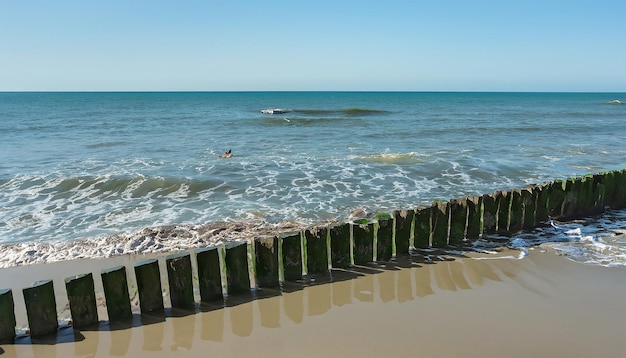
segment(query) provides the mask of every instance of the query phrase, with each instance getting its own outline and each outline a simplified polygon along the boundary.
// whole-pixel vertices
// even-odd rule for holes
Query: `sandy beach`
[[[605,357],[626,357],[626,344],[623,333],[626,329],[626,276],[623,269],[594,266],[573,262],[542,247],[529,249],[529,255],[519,260],[517,251],[504,252],[496,256],[472,254],[464,257],[445,256],[445,261],[423,262],[398,261],[385,267],[356,268],[348,273],[335,273],[333,282],[304,287],[296,284],[286,285],[283,292],[259,291],[256,295],[268,297],[254,300],[244,297],[241,303],[224,308],[216,307],[180,317],[168,310],[164,317],[137,317],[130,328],[111,327],[102,321],[96,330],[75,330],[69,326],[63,326],[54,340],[31,343],[30,338],[22,335],[12,344],[0,344],[0,353],[7,357],[97,357],[120,356],[149,357],[243,356],[302,357],[334,356],[359,357],[390,355],[401,357],[429,356],[448,357],[526,357],[530,356]],[[0,270],[0,280],[18,285],[44,272],[62,277],[72,270],[98,272],[101,266],[132,263],[130,256],[107,260],[73,261],[49,265]],[[16,311],[20,312],[21,290],[14,289]],[[57,291],[64,289],[54,279]],[[62,312],[64,302],[57,302]]]

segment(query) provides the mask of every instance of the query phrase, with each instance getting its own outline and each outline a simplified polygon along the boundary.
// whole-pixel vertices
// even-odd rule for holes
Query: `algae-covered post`
[[[604,181],[604,174],[593,174],[594,190],[594,197],[596,198],[596,202],[594,204],[594,213],[599,214],[603,212],[606,194],[606,189]]]
[[[186,309],[193,308],[195,305],[193,290],[191,259],[190,254],[186,253],[184,254],[180,254],[168,256],[166,259],[170,297],[172,307]]]
[[[140,304],[141,313],[147,313],[155,311],[162,311],[164,307],[159,267],[157,259],[143,261],[135,264],[135,273]]]
[[[381,213],[378,217],[377,227],[375,231],[376,239],[376,261],[387,261],[391,259],[393,254],[392,250],[393,244],[392,246],[393,226],[394,220],[388,214],[382,215]]]
[[[614,205],[616,209],[626,208],[626,169],[623,169],[619,171],[614,171],[617,182],[617,193],[616,204]]]
[[[435,201],[432,205],[433,212],[431,217],[432,221],[432,246],[440,248],[444,247],[448,245],[449,223],[449,211],[450,206],[449,202]]]
[[[550,189],[550,183],[545,182],[533,188],[533,192],[536,194],[536,199],[535,224],[542,223],[549,219],[549,213],[548,204]]]
[[[0,343],[13,342],[15,335],[16,320],[14,310],[14,303],[12,291],[11,289],[0,289]]]
[[[247,244],[244,242],[231,247],[227,247],[225,257],[228,295],[239,293],[250,292],[250,280],[247,256]]]
[[[331,263],[333,268],[342,267],[346,267],[350,265],[350,232],[351,227],[349,223],[343,223],[330,228],[331,256]]]
[[[450,218],[449,237],[449,244],[454,245],[461,245],[464,241],[466,233],[466,230],[468,214],[467,199],[453,199],[449,201]]]
[[[282,250],[282,264],[284,272],[284,279],[287,281],[295,281],[302,278],[303,265],[302,252],[302,236],[300,232],[294,232],[290,233],[285,233],[280,235]]]
[[[466,238],[471,241],[472,240],[477,240],[482,233],[482,228],[481,224],[482,218],[482,197],[475,196],[471,196],[466,199],[467,205],[467,213],[468,217],[467,219]]]
[[[354,250],[353,248],[354,262],[356,264],[362,264],[374,261],[373,260],[374,236],[374,223],[367,222],[367,218],[353,224],[352,231],[353,229]]]
[[[498,208],[498,212],[496,224],[496,231],[501,234],[508,234],[510,233],[509,229],[512,199],[512,193],[505,191],[498,191],[496,194],[496,201]]]
[[[256,283],[257,287],[274,287],[279,286],[279,262],[278,237],[276,236],[264,236],[254,238],[255,254],[256,276]]]
[[[511,191],[510,216],[508,231],[512,234],[518,232],[522,229],[524,214],[524,208],[521,189],[515,189]]]
[[[534,190],[536,186],[532,185],[534,186],[523,188],[521,190],[523,209],[524,213],[522,223],[522,229],[527,230],[535,227],[536,223],[537,200],[537,196],[538,192]]]
[[[31,336],[37,336],[55,333],[58,327],[58,322],[56,308],[56,299],[54,293],[53,280],[45,280],[36,282],[30,287],[23,289],[23,293],[29,327]]]
[[[393,216],[395,220],[395,255],[405,254],[409,252],[411,233],[412,224],[414,217],[415,212],[412,210],[393,210]]]
[[[207,249],[201,249],[196,252],[196,258],[198,274],[198,282],[201,302],[223,301],[224,298],[222,290],[221,266],[220,265],[218,249],[215,247]]]
[[[498,194],[496,193],[489,194],[485,194],[482,196],[483,212],[483,224],[482,222],[483,230],[483,234],[486,235],[495,234],[496,232],[498,213],[498,208],[496,198]]]
[[[626,169],[620,170],[616,170],[605,173],[603,182],[605,189],[605,204],[615,209],[620,209],[626,207]]]
[[[414,248],[427,248],[432,246],[432,221],[431,217],[433,210],[433,206],[421,206],[414,209],[414,219],[415,223],[414,228]]]
[[[305,230],[307,265],[307,274],[327,272],[329,268],[328,255],[328,240],[329,229],[324,227],[313,229],[309,229]]]
[[[102,271],[101,275],[105,297],[108,316],[110,321],[128,320],[132,318],[132,314],[127,281],[126,270],[124,266],[119,266]]]
[[[64,279],[71,313],[73,327],[81,327],[95,324],[98,322],[98,318],[95,294],[93,277],[91,273],[90,273]]]
[[[564,182],[560,180],[556,180],[550,184],[548,188],[547,212],[549,217],[554,218],[560,218],[562,215],[562,208],[564,201],[565,197],[565,193]]]

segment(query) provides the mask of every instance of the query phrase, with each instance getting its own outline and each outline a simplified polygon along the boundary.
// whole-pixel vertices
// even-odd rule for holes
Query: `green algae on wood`
[[[449,202],[435,201],[432,206],[433,214],[431,218],[432,222],[431,224],[432,228],[432,246],[441,248],[448,245],[449,223]]]
[[[333,268],[341,267],[345,267],[349,266],[351,262],[350,253],[350,234],[351,228],[349,223],[343,223],[330,228],[331,257],[331,263]]]
[[[524,217],[524,207],[521,189],[515,189],[511,191],[512,198],[511,196],[510,217],[508,231],[513,234],[521,231],[523,223]]]
[[[482,233],[482,197],[475,196],[471,196],[466,198],[467,206],[467,213],[468,217],[467,219],[466,238],[469,240],[477,240]]]
[[[248,262],[248,250],[246,242],[236,244],[233,246],[226,248],[225,256],[227,289],[228,295],[249,292],[250,290],[250,280]]]
[[[305,230],[307,261],[307,274],[327,272],[329,268],[328,255],[328,240],[327,240],[329,232],[328,228],[323,227]]]
[[[454,245],[459,245],[463,243],[465,238],[468,214],[467,199],[453,199],[449,201],[450,218],[449,237],[449,244]]]
[[[496,199],[497,193],[493,193],[491,194],[484,194],[482,197],[483,211],[482,220],[483,234],[487,235],[496,233],[497,222],[498,212],[498,208]]]
[[[548,190],[547,211],[549,218],[560,218],[562,215],[562,209],[565,198],[565,181],[557,180],[549,184]]]
[[[393,226],[394,220],[390,217],[386,218],[379,218],[377,222],[375,233],[376,241],[376,261],[389,261],[392,257],[392,244]]]
[[[12,343],[16,335],[15,333],[16,321],[14,307],[14,301],[12,291],[11,289],[0,289],[0,343]]]
[[[257,287],[275,287],[279,286],[279,251],[278,236],[266,236],[258,237],[254,238],[256,274],[256,283]]]
[[[64,279],[66,288],[72,320],[72,325],[76,327],[80,327],[92,325],[98,322],[98,318],[95,294],[93,275],[90,273]]]
[[[30,287],[23,289],[23,293],[30,333],[32,337],[50,334],[56,332],[58,327],[58,321],[56,309],[56,299],[54,293],[53,280],[46,280],[36,282]]]
[[[128,286],[126,272],[126,268],[123,266],[116,267],[104,270],[101,273],[102,282],[105,296],[107,311],[109,317],[109,321],[115,321],[128,320],[132,318],[131,305],[128,290]]]
[[[285,281],[296,281],[302,278],[303,267],[302,246],[302,237],[300,232],[294,232],[290,233],[284,233],[280,235],[282,250],[282,264]]]
[[[200,294],[200,300],[205,303],[217,301],[223,301],[221,266],[220,263],[218,249],[215,247],[207,249],[201,249],[196,252],[196,256],[198,275],[198,282]]]
[[[512,199],[513,196],[511,192],[505,191],[497,191],[496,194],[496,201],[498,208],[498,212],[496,224],[496,229],[497,233],[504,234],[509,234],[510,219]]]
[[[414,213],[414,247],[419,248],[429,248],[432,244],[431,240],[432,238],[432,222],[431,217],[433,210],[432,206],[422,206],[415,208]]]
[[[135,264],[135,273],[140,304],[141,313],[148,313],[156,311],[163,311],[164,307],[161,281],[160,276],[160,271],[157,259],[143,261]]]
[[[395,219],[395,241],[396,255],[409,253],[410,241],[412,234],[411,232],[413,219],[415,214],[413,210],[396,210],[392,212]]]
[[[355,264],[362,264],[374,261],[373,260],[374,236],[374,223],[369,223],[367,224],[354,224],[352,228],[353,232],[354,247],[353,252]]]
[[[168,256],[166,259],[170,297],[172,307],[187,309],[195,307],[195,302],[193,292],[193,286],[191,260],[190,254],[186,253],[184,254],[180,254]]]

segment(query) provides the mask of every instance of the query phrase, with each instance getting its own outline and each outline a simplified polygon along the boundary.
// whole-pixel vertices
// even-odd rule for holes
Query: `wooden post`
[[[224,297],[223,298],[221,275],[221,270],[218,251],[216,247],[214,247],[207,249],[201,249],[196,252],[196,258],[198,269],[198,279],[201,301],[206,303],[220,300],[223,301]]]
[[[364,223],[354,223],[352,229],[353,229],[354,251],[353,250],[355,264],[362,264],[374,261],[373,260],[373,256],[374,224],[372,223],[362,222]]]
[[[536,200],[536,207],[535,222],[536,224],[545,222],[549,219],[549,215],[548,202],[550,190],[550,183],[545,182],[540,185],[534,188],[534,192],[536,192],[537,199]]]
[[[467,197],[468,214],[466,234],[467,239],[471,241],[478,240],[482,232],[481,221],[482,223],[482,197],[474,196]]]
[[[522,196],[522,189],[515,189],[511,191],[512,198],[511,199],[510,219],[508,231],[512,234],[519,232],[522,228],[524,216],[524,206]]]
[[[256,276],[256,281],[257,287],[275,287],[279,286],[279,267],[278,263],[279,259],[278,240],[278,236],[264,236],[254,238],[255,252]]]
[[[289,233],[281,234],[280,236],[282,248],[282,255],[284,275],[284,279],[287,281],[295,281],[302,278],[303,265],[302,262],[302,239],[300,231],[293,233]]]
[[[581,186],[582,182],[580,177],[576,178],[570,178],[565,181],[565,186],[561,217],[566,218],[572,218],[576,217],[579,210],[580,202],[580,196]]]
[[[318,273],[327,272],[329,268],[328,259],[328,243],[327,239],[329,230],[325,227],[321,227],[316,229],[307,229],[305,232],[307,259],[307,273]]]
[[[511,232],[509,230],[511,207],[512,194],[506,191],[498,191],[496,195],[496,201],[498,206],[497,225],[497,232],[501,234],[508,234]]]
[[[250,288],[249,270],[247,258],[247,244],[244,242],[231,247],[227,247],[225,257],[227,280],[227,287],[228,295],[233,295],[233,294],[249,292]]]
[[[14,302],[12,293],[12,289],[0,289],[0,343],[12,343],[15,338],[15,333],[16,321],[14,307]]]
[[[603,209],[601,204],[603,195],[601,192],[603,190],[601,182],[601,177],[596,175],[586,175],[583,179],[583,187],[584,201],[586,208],[586,215],[593,215],[600,214]]]
[[[136,263],[134,267],[140,304],[141,313],[147,313],[157,311],[163,311],[164,307],[162,289],[159,266],[157,259],[152,259]]]
[[[462,245],[464,241],[466,232],[466,227],[468,215],[468,208],[466,199],[453,199],[449,201],[450,219],[449,243],[452,245]]]
[[[524,210],[524,214],[523,218],[522,229],[527,230],[534,228],[536,225],[536,217],[537,207],[538,191],[535,190],[536,186],[534,184],[533,186],[524,188],[521,189],[522,202]]]
[[[496,233],[496,228],[498,213],[498,208],[496,198],[498,194],[496,193],[482,195],[483,211],[483,235],[488,235]]]
[[[128,290],[126,271],[125,266],[120,266],[101,271],[101,275],[106,302],[107,313],[110,321],[130,320],[132,317],[131,305]]]
[[[554,218],[560,218],[563,212],[562,209],[565,197],[565,183],[561,180],[556,180],[549,185],[548,207],[548,213],[549,217]]]
[[[414,209],[414,219],[415,223],[414,232],[414,247],[419,248],[427,248],[431,246],[432,223],[431,216],[433,211],[431,206],[421,206]]]
[[[396,255],[405,254],[409,252],[410,241],[411,235],[411,228],[414,217],[415,212],[412,210],[397,210],[392,212],[395,219],[395,239]]]
[[[601,214],[604,209],[606,194],[605,192],[606,188],[604,182],[604,174],[593,174],[594,188],[594,195],[595,199],[594,206],[594,213]]]
[[[76,327],[81,327],[91,325],[98,323],[98,318],[95,294],[93,277],[91,273],[90,273],[64,279],[72,318],[72,325]]]
[[[53,280],[45,280],[34,283],[31,287],[22,289],[27,313],[27,317],[31,336],[37,336],[55,333],[58,327],[58,321],[56,309],[56,301],[54,293]]]
[[[389,216],[385,217],[379,217],[376,230],[376,248],[377,254],[376,261],[387,261],[391,259],[393,254],[392,249],[393,224],[394,220]]]
[[[350,257],[350,223],[344,223],[330,228],[331,250],[331,259],[332,267],[345,267],[349,266],[351,262]]]
[[[611,171],[604,173],[603,178],[604,189],[605,193],[604,198],[604,204],[609,206],[614,209],[620,208],[619,201],[619,197],[620,185],[625,185],[619,183],[619,177],[620,175],[618,171]]]
[[[441,248],[448,246],[449,222],[449,202],[442,202],[438,201],[433,203],[433,207],[432,224],[432,246]]]
[[[193,292],[191,259],[190,254],[185,253],[183,254],[171,255],[166,258],[166,262],[170,295],[171,304],[173,308],[178,308],[187,309],[195,307],[195,302]]]
[[[626,169],[624,170],[617,170],[613,171],[613,175],[616,187],[614,201],[613,199],[615,209],[619,209],[626,208]]]

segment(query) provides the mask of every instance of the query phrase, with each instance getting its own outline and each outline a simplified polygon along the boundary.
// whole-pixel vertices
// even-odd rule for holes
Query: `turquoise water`
[[[195,226],[225,221],[250,228],[260,224],[278,225],[287,222],[309,225],[329,220],[346,220],[354,210],[371,212],[407,209],[435,200],[488,193],[583,174],[626,168],[626,106],[611,101],[626,102],[626,93],[508,93],[230,92],[226,93],[0,93],[0,243],[4,245],[42,245],[64,243],[66,247],[114,242],[115,235],[130,235],[143,229],[167,225]],[[260,110],[280,108],[285,113],[264,115]],[[118,241],[117,248],[100,254],[127,252]],[[218,158],[229,148],[235,153],[231,159]]]

